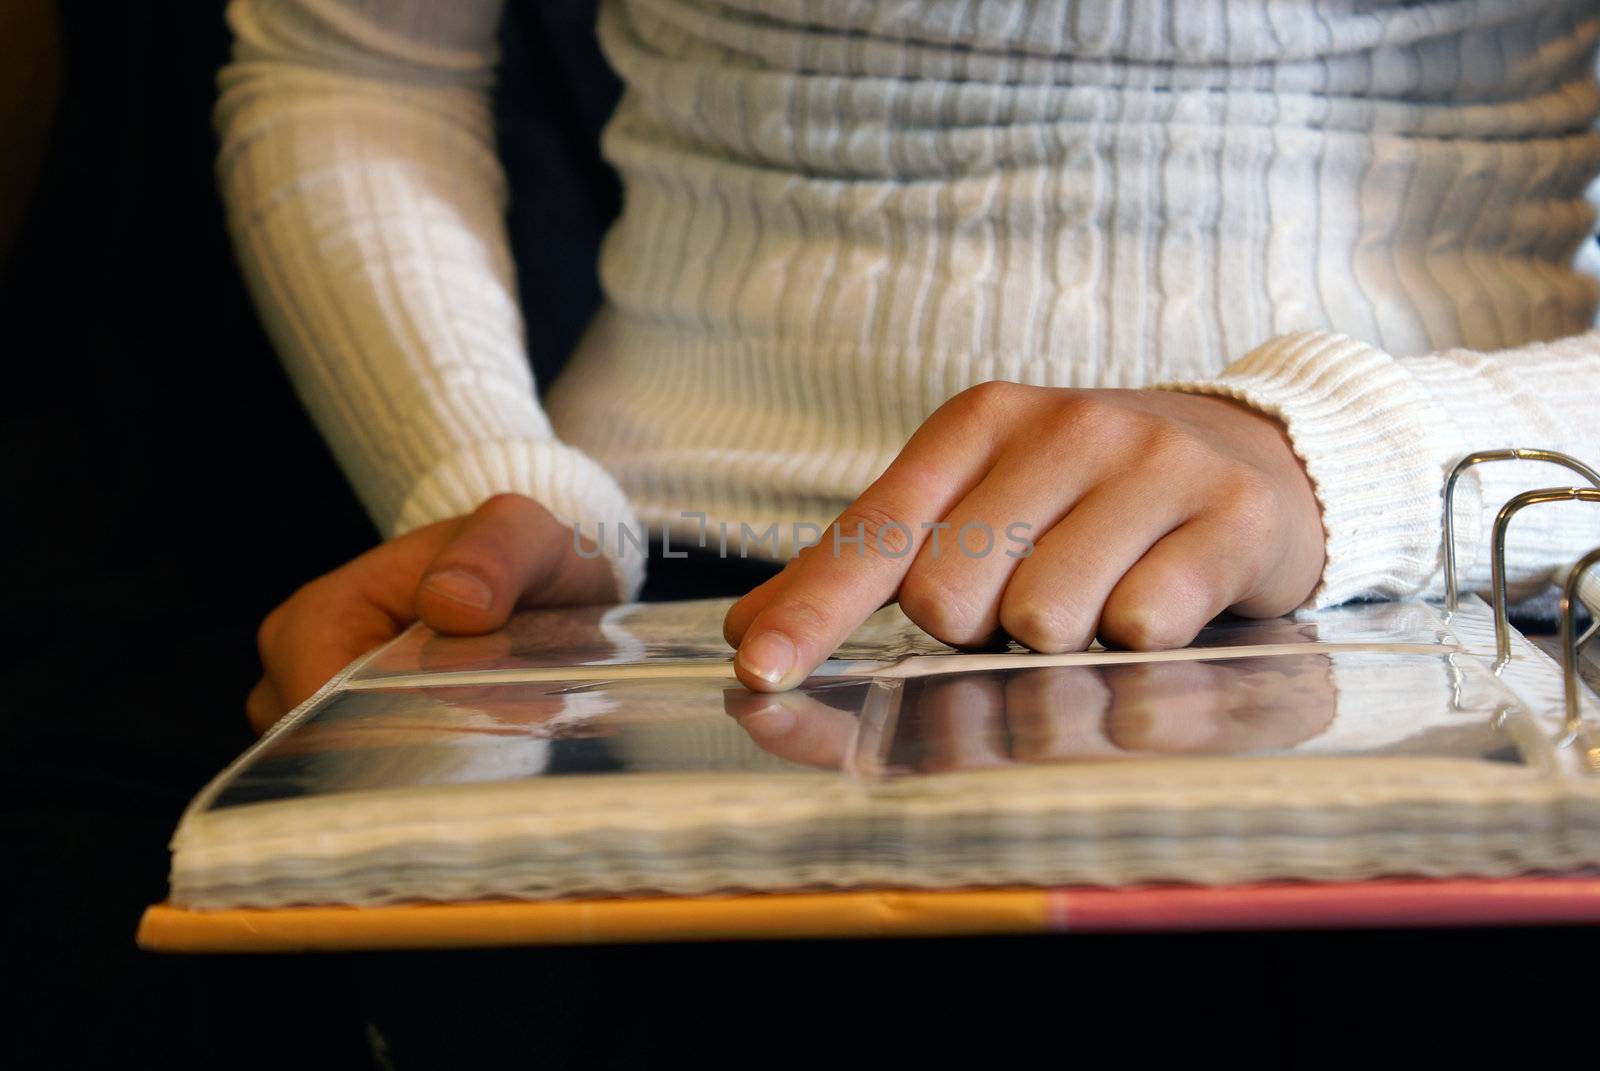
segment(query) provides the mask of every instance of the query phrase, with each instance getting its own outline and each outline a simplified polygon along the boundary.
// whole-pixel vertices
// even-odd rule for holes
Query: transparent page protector
[[[901,698],[868,711],[857,766],[880,776],[903,776],[1004,766],[1204,756],[1250,758],[1357,756],[1451,758],[1552,768],[1545,736],[1516,698],[1474,659],[1450,655],[1339,651],[1244,658],[993,670],[909,678],[899,683]]]
[[[814,734],[809,749],[785,753],[761,747],[730,712],[752,692],[717,678],[640,678],[623,680],[531,682],[471,687],[375,688],[330,691],[292,725],[268,739],[220,788],[206,809],[217,810],[253,803],[368,790],[499,782],[532,778],[644,772],[702,773],[783,773],[842,767],[854,742],[860,712],[874,690],[870,679],[808,681],[796,691],[814,705],[805,731]]]
[[[1461,655],[1309,650],[1305,653],[1108,665],[1022,667],[899,678],[813,678],[792,692],[759,695],[721,677],[665,677],[527,682],[466,687],[374,687],[331,691],[267,741],[219,787],[206,809],[337,793],[568,776],[644,773],[783,774],[829,770],[865,781],[1018,765],[1059,764],[1068,778],[1075,763],[1182,757],[1410,756],[1550,766],[1545,736],[1515,698],[1475,660]]]
[[[475,637],[444,637],[418,624],[356,666],[345,684],[364,688],[394,682],[452,684],[467,674],[485,683],[522,677],[549,679],[572,667],[640,667],[655,673],[669,666],[680,673],[731,676],[732,651],[722,637],[722,621],[734,599],[523,611],[496,633]],[[1456,645],[1437,609],[1419,601],[1356,604],[1276,619],[1255,620],[1223,616],[1205,627],[1190,645],[1190,649],[1325,644],[1404,644],[1427,647]],[[928,636],[892,604],[874,613],[836,651],[818,673],[872,675],[877,667],[929,655],[942,659],[972,658]],[[989,654],[1029,655],[1015,642],[990,649]],[[1096,644],[1089,654],[1105,650]]]

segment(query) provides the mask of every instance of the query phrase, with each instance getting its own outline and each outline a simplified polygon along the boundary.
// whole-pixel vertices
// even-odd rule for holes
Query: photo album
[[[1558,663],[1513,631],[1508,659],[1497,659],[1493,614],[1473,596],[1451,612],[1424,600],[1357,604],[1270,620],[1219,619],[1182,651],[1037,654],[1019,648],[959,652],[930,639],[892,606],[880,610],[797,690],[754,694],[737,682],[721,628],[726,600],[522,612],[492,636],[444,638],[419,625],[353,664],[277,725],[193,800],[172,840],[170,908],[198,913],[229,909],[818,890],[1178,882],[1220,885],[1269,879],[1354,880],[1380,875],[1493,877],[1600,866],[1600,747],[1563,738],[1563,676]]]

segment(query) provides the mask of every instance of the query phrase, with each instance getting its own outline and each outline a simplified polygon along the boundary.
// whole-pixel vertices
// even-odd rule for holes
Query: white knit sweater
[[[244,271],[301,394],[381,529],[393,534],[462,511],[501,490],[525,492],[571,523],[644,521],[693,533],[686,511],[753,528],[827,521],[881,470],[925,416],[952,393],[986,378],[1069,386],[1163,387],[1231,395],[1283,418],[1317,488],[1327,533],[1327,566],[1317,602],[1412,593],[1440,582],[1440,485],[1450,463],[1471,449],[1518,445],[1561,448],[1600,463],[1600,340],[1589,190],[1600,172],[1599,6],[1589,0],[1041,0],[611,0],[600,16],[602,45],[628,87],[603,146],[624,179],[625,208],[602,251],[606,305],[540,412],[528,371],[502,218],[505,192],[488,119],[497,0],[234,0],[235,61],[222,73],[220,174]],[[1531,582],[1600,541],[1600,508],[1579,504],[1528,511],[1514,528],[1514,572]],[[1574,476],[1520,464],[1483,467],[1461,500],[1462,557],[1471,585],[1487,583],[1481,535],[1499,502],[1523,486],[1573,483]],[[644,564],[635,555],[620,565],[630,591]]]

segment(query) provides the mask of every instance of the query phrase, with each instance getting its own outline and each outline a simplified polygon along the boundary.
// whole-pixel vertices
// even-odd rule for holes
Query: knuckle
[[[901,586],[898,601],[906,616],[934,638],[951,645],[971,644],[986,638],[992,628],[986,627],[981,614],[971,605],[961,589],[934,569],[914,568]]]
[[[520,494],[512,492],[499,492],[484,500],[474,512],[484,515],[498,514],[513,511],[521,511],[532,505],[538,505],[530,499]]]
[[[992,411],[1014,396],[1014,392],[1018,385],[1003,380],[988,380],[970,386],[953,396],[948,405],[963,411],[979,413]]]
[[[1041,388],[1003,380],[989,380],[969,386],[947,400],[936,412],[940,419],[982,425],[990,425],[1010,416],[1027,393]]]
[[[798,548],[784,567],[785,571],[793,571],[810,566],[813,561],[824,557],[828,554],[827,539],[826,534],[821,542],[811,543]]]
[[[292,599],[271,610],[263,619],[257,629],[256,636],[256,648],[261,661],[265,666],[272,661],[287,623]]]
[[[1194,631],[1168,613],[1161,612],[1147,602],[1142,601],[1126,606],[1108,607],[1101,621],[1100,636],[1107,644],[1126,649],[1143,651],[1166,650],[1184,646],[1193,636]]]
[[[1220,608],[1218,596],[1224,582],[1217,572],[1197,560],[1158,568],[1141,568],[1125,577],[1108,599],[1101,618],[1099,635],[1106,644],[1130,650],[1166,650],[1188,645]]]
[[[466,536],[470,538],[487,534],[505,533],[508,529],[525,531],[531,526],[536,526],[547,519],[554,520],[545,508],[532,499],[514,492],[500,492],[485,500],[465,518],[455,532],[456,539]]]
[[[881,507],[866,503],[854,505],[836,520],[828,536],[833,542],[832,547],[841,557],[851,549],[859,556],[864,557],[870,556],[895,560],[906,558],[912,544],[912,532],[909,525]]]
[[[1229,475],[1220,496],[1220,505],[1228,514],[1230,526],[1252,538],[1272,534],[1276,529],[1280,512],[1274,489],[1266,476],[1241,467]]]
[[[1158,421],[1146,414],[1095,392],[1073,392],[1062,401],[1059,425],[1061,432],[1076,440],[1088,442],[1117,442],[1141,438],[1148,434]]]
[[[1084,648],[1087,644],[1091,630],[1070,611],[1063,607],[1042,602],[1030,597],[1004,600],[1001,608],[1000,623],[1010,637],[1032,650],[1045,653],[1056,653]]]
[[[1187,470],[1198,464],[1208,466],[1214,463],[1213,451],[1208,443],[1185,428],[1169,421],[1156,419],[1151,425],[1143,428],[1139,447],[1141,456],[1146,464],[1153,464],[1175,470]]]

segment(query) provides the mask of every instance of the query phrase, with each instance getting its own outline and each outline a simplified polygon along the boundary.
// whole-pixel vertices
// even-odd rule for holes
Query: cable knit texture
[[[953,392],[989,378],[1058,386],[1162,387],[1232,396],[1283,418],[1323,503],[1329,561],[1317,601],[1412,593],[1439,584],[1441,481],[1451,462],[1471,449],[1529,444],[1600,458],[1600,355],[1589,191],[1600,168],[1599,10],[1589,0],[924,0],[612,0],[601,7],[600,41],[628,88],[603,142],[627,195],[601,257],[607,302],[540,413],[522,349],[486,107],[498,4],[484,0],[234,0],[237,59],[223,74],[221,175],[245,269],[301,392],[378,521],[393,531],[465,509],[499,489],[528,492],[571,522],[644,520],[694,533],[690,510],[731,526],[826,522],[883,468],[920,421]],[[1515,574],[1526,585],[1600,540],[1600,511],[1583,506],[1528,511],[1513,530]],[[1461,496],[1462,561],[1472,586],[1487,583],[1481,531],[1512,490],[1569,479],[1522,463],[1482,467]]]

